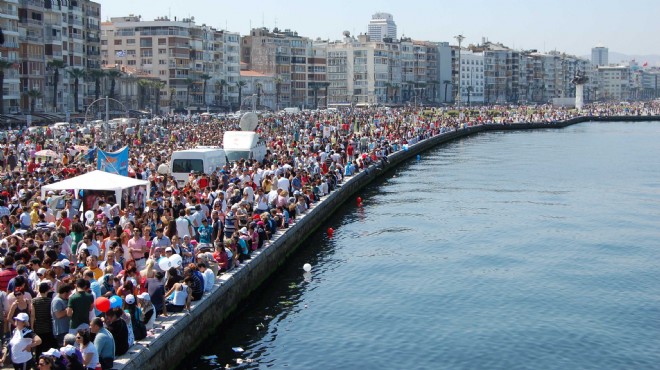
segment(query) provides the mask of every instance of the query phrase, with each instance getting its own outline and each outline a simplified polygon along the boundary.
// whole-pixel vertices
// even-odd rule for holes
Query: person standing
[[[67,315],[70,319],[70,325],[69,333],[76,333],[81,329],[89,329],[89,321],[90,313],[93,309],[94,298],[92,294],[88,292],[90,285],[89,281],[81,278],[76,281],[76,292],[69,298],[66,311]]]
[[[72,290],[72,286],[68,284],[61,284],[58,288],[58,295],[52,299],[51,306],[51,316],[53,320],[53,334],[59,346],[62,346],[64,341],[64,336],[69,333],[69,328],[70,320],[65,309],[68,307],[68,301]]]
[[[57,343],[53,334],[53,327],[51,310],[52,300],[48,293],[52,290],[50,284],[46,282],[41,282],[38,287],[38,296],[32,300],[32,312],[35,317],[33,331],[42,339],[42,343],[36,348],[36,357],[38,357],[44,352],[51,348],[57,347]]]
[[[25,313],[20,313],[15,317],[13,318],[16,327],[13,331],[7,349],[4,353],[2,359],[3,364],[10,352],[11,361],[15,369],[31,369],[34,365],[32,350],[41,344],[41,338],[28,327],[29,316]]]
[[[91,321],[90,328],[91,333],[95,334],[94,341],[94,345],[98,351],[99,361],[103,370],[110,369],[112,368],[115,356],[115,343],[112,334],[105,328],[101,319],[97,317]]]
[[[136,267],[140,270],[144,269],[146,264],[146,260],[145,255],[147,251],[146,242],[144,238],[141,235],[139,228],[133,228],[133,237],[128,242],[128,249],[130,254],[136,263]]]

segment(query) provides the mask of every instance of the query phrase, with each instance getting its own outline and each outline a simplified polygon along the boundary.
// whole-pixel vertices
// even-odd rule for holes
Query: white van
[[[300,111],[301,110],[297,107],[286,107],[288,108],[284,108],[283,111],[284,113],[291,114],[299,113]]]
[[[170,172],[177,182],[178,185],[182,185],[188,181],[188,177],[191,172],[210,174],[217,169],[223,167],[227,162],[226,156],[224,150],[216,147],[203,147],[173,152],[170,161]]]
[[[262,162],[266,154],[266,144],[255,131],[228,131],[224,133],[223,140],[223,148],[229,162],[234,162],[243,159],[255,159],[259,162]]]

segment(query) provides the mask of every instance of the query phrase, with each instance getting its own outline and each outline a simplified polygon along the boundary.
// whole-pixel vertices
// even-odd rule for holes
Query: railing
[[[98,11],[91,10],[87,9],[85,12],[85,15],[88,16],[96,17],[100,17],[100,12]]]
[[[100,42],[100,38],[98,37],[91,36],[87,36],[87,41],[90,42]]]
[[[171,52],[167,54],[169,57],[182,58],[189,59],[190,55],[189,53],[177,53]]]
[[[18,16],[18,12],[16,9],[12,9],[8,7],[0,7],[0,13],[7,15],[16,16]]]
[[[71,17],[68,18],[68,23],[71,24],[75,25],[82,26],[83,24],[82,20],[78,19],[75,19]]]
[[[22,6],[30,6],[39,8],[43,8],[44,3],[43,1],[35,0],[20,0],[21,7]]]
[[[140,33],[141,36],[180,36],[189,37],[189,32],[185,31],[167,30],[141,30]]]

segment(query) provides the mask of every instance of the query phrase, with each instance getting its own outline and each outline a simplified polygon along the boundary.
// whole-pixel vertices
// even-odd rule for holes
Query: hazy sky
[[[466,37],[464,44],[481,42],[482,37],[519,49],[557,50],[578,55],[590,55],[590,48],[597,45],[607,46],[610,51],[639,55],[660,54],[660,43],[656,40],[660,32],[660,1],[656,0],[459,0],[452,1],[440,0],[363,0],[290,0],[280,1],[252,0],[248,1],[234,0],[95,0],[102,4],[102,20],[132,14],[141,15],[143,20],[151,20],[159,16],[195,17],[196,23],[247,34],[250,27],[287,28],[297,31],[302,36],[335,40],[341,38],[342,31],[347,30],[354,34],[365,32],[372,14],[378,11],[392,13],[398,28],[398,36],[404,35],[418,40],[447,41],[454,44],[453,35],[462,34]]]

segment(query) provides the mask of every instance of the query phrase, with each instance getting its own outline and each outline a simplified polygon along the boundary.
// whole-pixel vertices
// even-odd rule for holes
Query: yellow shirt
[[[39,214],[37,209],[35,207],[30,213],[30,217],[32,226],[36,225],[39,221]]]

